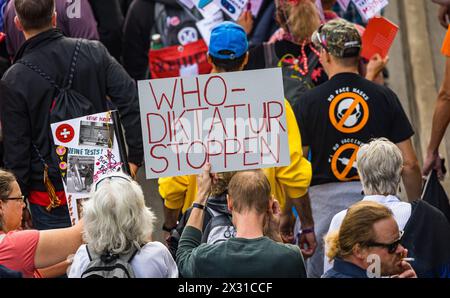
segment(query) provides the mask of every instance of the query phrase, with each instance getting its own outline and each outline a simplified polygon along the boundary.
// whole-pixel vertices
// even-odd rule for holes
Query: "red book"
[[[377,53],[383,58],[388,54],[389,50],[393,43],[395,38],[398,31],[398,26],[394,24],[388,20],[382,17],[375,17],[370,19],[362,37],[362,51],[361,56],[364,58],[369,60],[371,57]]]

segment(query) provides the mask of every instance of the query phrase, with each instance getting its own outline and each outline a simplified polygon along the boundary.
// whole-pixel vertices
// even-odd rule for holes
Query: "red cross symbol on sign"
[[[75,135],[75,133],[73,127],[68,124],[62,124],[58,126],[56,130],[56,136],[57,140],[63,143],[68,143],[72,141]]]

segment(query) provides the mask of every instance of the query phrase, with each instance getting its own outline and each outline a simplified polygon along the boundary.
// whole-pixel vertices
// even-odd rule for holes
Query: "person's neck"
[[[343,260],[356,266],[357,266],[363,270],[366,270],[368,266],[365,262],[359,259],[352,255],[341,259]]]
[[[50,26],[45,28],[37,30],[31,30],[23,31],[23,33],[26,41],[40,34],[53,28],[54,27]]]
[[[329,79],[330,79],[336,75],[343,73],[352,73],[359,74],[359,71],[357,67],[343,67],[339,66],[331,69],[328,71],[328,75]]]
[[[252,239],[259,238],[264,236],[263,231],[264,215],[258,214],[254,212],[246,212],[242,214],[237,213],[233,211],[232,219],[233,217],[233,222],[236,228],[236,237],[241,238]]]

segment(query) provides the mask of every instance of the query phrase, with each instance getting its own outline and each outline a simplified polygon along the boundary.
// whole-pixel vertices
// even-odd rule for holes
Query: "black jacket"
[[[97,21],[100,40],[107,48],[112,56],[119,60],[122,53],[122,28],[124,20],[124,17],[122,9],[123,1],[117,0],[89,0],[91,6],[95,17]]]
[[[412,203],[412,208],[411,215],[404,229],[404,234],[401,244],[408,249],[408,257],[412,257],[416,259],[411,263],[418,277],[450,278],[450,225],[443,213],[423,200],[420,200]]]
[[[24,195],[28,194],[29,190],[46,191],[43,182],[43,165],[38,156],[33,144],[37,146],[41,154],[50,166],[50,178],[58,191],[64,190],[57,163],[52,161],[52,156],[54,149],[51,137],[49,114],[52,101],[56,94],[54,88],[43,78],[22,64],[16,63],[4,75],[0,92],[0,106],[3,134],[5,167],[12,170],[17,177]],[[119,111],[125,131],[125,137],[128,147],[128,157],[130,162],[141,163],[143,158],[142,135],[139,113],[139,105],[136,86],[134,82],[100,42],[83,40],[77,64],[72,88],[92,101],[97,113],[107,111],[112,106],[107,99],[109,97],[112,103]],[[15,61],[22,58],[38,66],[56,81],[57,85],[64,86],[64,79],[67,75],[77,39],[66,38],[56,29],[51,29],[36,36],[26,41],[15,57]]]
[[[151,40],[151,34],[155,21],[154,14],[155,2],[159,2],[166,5],[170,5],[176,7],[180,7],[176,0],[135,0],[131,5],[128,10],[123,29],[124,33],[123,40],[123,63],[125,68],[132,78],[136,80],[142,80],[147,78],[149,65],[148,56]]]

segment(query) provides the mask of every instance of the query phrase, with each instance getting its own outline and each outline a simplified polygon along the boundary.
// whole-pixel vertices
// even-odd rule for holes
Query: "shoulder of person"
[[[298,245],[285,243],[278,242],[272,241],[280,248],[280,252],[283,251],[288,254],[297,255],[298,253],[301,257],[301,252],[299,247]]]
[[[383,94],[385,97],[390,98],[396,98],[398,97],[396,93],[393,90],[386,86],[381,84],[376,83],[372,81],[368,80],[364,78],[364,79],[366,83],[367,84],[377,92]]]
[[[411,203],[413,211],[418,207],[417,211],[422,212],[429,218],[433,218],[435,222],[438,221],[444,222],[444,223],[448,224],[448,221],[446,217],[442,211],[429,203],[426,201],[422,200],[418,200]]]

